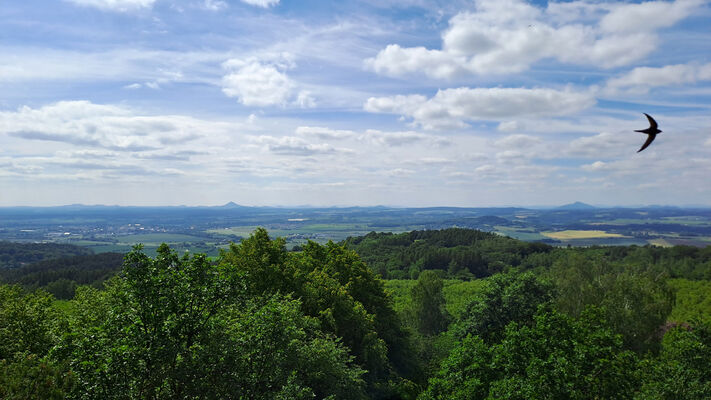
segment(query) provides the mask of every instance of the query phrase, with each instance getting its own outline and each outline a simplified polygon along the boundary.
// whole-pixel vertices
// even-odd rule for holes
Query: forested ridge
[[[484,232],[458,229],[390,234],[373,233],[338,244],[307,243],[297,251],[287,251],[283,238],[271,239],[263,228],[257,230],[248,238],[226,250],[214,262],[201,255],[179,255],[164,244],[154,259],[144,254],[140,246],[125,256],[119,273],[97,287],[78,285],[71,300],[60,301],[41,287],[50,264],[38,264],[26,273],[26,286],[0,284],[0,399],[187,399],[191,398],[242,399],[711,399],[711,334],[707,292],[711,263],[711,247],[701,249],[684,247],[554,248],[542,243],[526,243]],[[384,281],[378,274],[383,270],[391,277],[408,277],[409,281]],[[680,298],[687,309],[677,310]],[[57,266],[73,264],[66,258]]]
[[[0,241],[0,270],[7,268],[16,268],[26,264],[35,262],[63,257],[92,254],[90,250],[82,247],[68,244],[44,243],[18,243],[6,241]]]
[[[632,267],[653,270],[675,278],[700,279],[711,279],[711,247],[675,246],[667,248],[651,246],[600,246],[567,248],[555,247],[539,242],[526,242],[491,233],[468,229],[452,228],[441,230],[415,231],[397,234],[372,232],[366,236],[345,239],[344,244],[357,252],[368,265],[387,279],[416,278],[420,270],[441,270],[441,275],[454,278],[469,279],[487,277],[511,267],[517,267],[522,269],[549,268],[558,261],[575,255],[605,263],[614,264],[621,268]]]
[[[26,289],[31,290],[42,287],[59,299],[72,299],[78,285],[90,285],[98,288],[107,279],[113,276],[120,270],[124,255],[119,253],[99,253],[47,259],[27,264],[17,268],[0,269],[0,278],[6,282],[20,284]]]

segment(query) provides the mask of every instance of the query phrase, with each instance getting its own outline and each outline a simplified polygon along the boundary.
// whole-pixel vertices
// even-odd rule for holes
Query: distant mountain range
[[[711,206],[699,205],[685,205],[681,206],[667,205],[628,205],[624,206],[608,205],[595,206],[579,201],[559,206],[550,205],[544,206],[512,206],[490,207],[442,206],[419,207],[397,206],[317,206],[309,205],[287,206],[254,206],[242,205],[231,201],[225,204],[216,206],[198,205],[194,206],[178,205],[137,205],[74,204],[54,206],[0,206],[0,210],[29,209],[49,211],[53,210],[71,211],[94,210],[136,210],[165,209],[226,210],[297,210],[302,209],[309,210],[389,210],[393,211],[402,210],[446,210],[450,211],[465,210],[489,210],[494,213],[503,210],[572,210],[577,211],[611,209],[681,209],[685,208],[702,209],[709,209]]]
[[[563,210],[590,210],[595,209],[597,208],[593,206],[579,201],[576,201],[576,202],[556,207],[556,209]]]

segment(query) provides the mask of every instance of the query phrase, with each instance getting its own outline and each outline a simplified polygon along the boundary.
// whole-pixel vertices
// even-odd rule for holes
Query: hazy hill
[[[593,206],[579,201],[576,201],[576,202],[568,204],[563,205],[556,208],[556,209],[561,210],[591,210],[597,208]]]

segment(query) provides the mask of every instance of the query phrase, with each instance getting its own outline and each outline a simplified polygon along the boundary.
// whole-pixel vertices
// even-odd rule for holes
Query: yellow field
[[[565,231],[549,232],[541,232],[542,235],[555,239],[562,240],[580,239],[601,238],[607,238],[626,237],[620,234],[610,233],[599,230],[563,230]]]

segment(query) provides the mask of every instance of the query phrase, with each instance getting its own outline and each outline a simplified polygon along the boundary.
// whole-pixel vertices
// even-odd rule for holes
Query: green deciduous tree
[[[658,343],[658,330],[665,323],[674,303],[674,295],[666,283],[665,274],[658,275],[631,267],[616,266],[595,255],[586,257],[580,254],[572,254],[555,263],[550,273],[556,283],[559,293],[555,302],[557,309],[572,316],[578,316],[585,307],[592,305],[603,308],[607,319],[614,331],[622,335],[625,346],[641,354],[649,350],[654,350]]]
[[[41,356],[45,355],[54,343],[56,338],[53,329],[59,314],[52,309],[53,296],[43,291],[37,291],[27,294],[23,293],[22,288],[18,286],[0,285],[0,360],[13,358],[16,353],[24,352]]]
[[[435,335],[446,330],[450,319],[449,315],[445,308],[445,300],[442,292],[443,286],[442,280],[434,271],[426,270],[421,273],[415,285],[411,290],[412,304],[412,317],[418,330],[421,334],[430,336]]]
[[[70,367],[77,377],[78,387],[74,394],[76,398],[135,399],[250,398],[254,399],[332,397],[363,398],[361,370],[352,364],[346,348],[334,338],[322,333],[317,320],[303,316],[300,302],[278,296],[248,296],[243,273],[226,265],[213,265],[202,255],[180,257],[163,244],[155,259],[148,258],[139,247],[127,255],[121,275],[110,282],[104,291],[83,287],[77,291],[68,333],[52,355],[57,359],[70,360]]]
[[[429,387],[419,398],[424,399],[631,399],[637,384],[635,372],[637,362],[634,353],[622,349],[621,339],[606,327],[599,311],[590,311],[577,320],[555,312],[542,312],[536,315],[531,325],[512,322],[507,326],[499,343],[489,345],[478,336],[467,336],[443,363],[440,372],[430,380]]]
[[[555,293],[553,284],[537,277],[532,272],[520,273],[514,272],[498,274],[487,279],[487,286],[478,297],[469,304],[454,329],[455,334],[461,339],[469,335],[479,336],[487,343],[494,343],[500,339],[505,327],[510,323],[528,324],[533,322],[533,317],[541,305],[549,306]]]
[[[56,343],[61,330],[66,328],[62,314],[52,308],[53,297],[42,290],[27,294],[18,286],[0,285],[0,399],[63,399],[71,389],[74,381],[71,374],[64,368],[62,363],[53,363],[46,355]]]
[[[289,294],[301,301],[303,314],[319,319],[321,330],[325,333],[335,335],[349,348],[358,365],[368,372],[365,376],[371,396],[388,396],[393,386],[399,386],[400,376],[410,374],[413,367],[410,358],[408,339],[386,293],[382,282],[355,252],[333,243],[322,245],[312,242],[305,244],[299,252],[287,252],[282,239],[271,240],[265,229],[257,229],[251,237],[231,246],[230,251],[223,253],[220,264],[244,273],[246,284],[252,296],[268,296],[276,293]]]
[[[711,328],[707,325],[697,324],[674,327],[664,335],[661,350],[658,357],[644,361],[642,368],[644,383],[637,399],[662,400],[699,400],[711,398]]]

